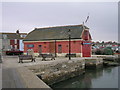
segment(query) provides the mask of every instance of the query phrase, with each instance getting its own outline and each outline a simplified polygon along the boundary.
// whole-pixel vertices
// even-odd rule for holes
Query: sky
[[[2,7],[2,11],[0,15],[0,20],[2,21],[2,25],[0,27],[0,31],[5,32],[16,32],[19,28],[20,32],[24,32],[28,33],[34,29],[34,28],[43,27],[61,26],[68,25],[78,25],[83,23],[86,19],[89,14],[89,18],[87,23],[84,24],[91,29],[88,31],[90,31],[93,41],[117,41],[118,43],[118,2],[4,2],[0,3],[0,5],[1,9]]]

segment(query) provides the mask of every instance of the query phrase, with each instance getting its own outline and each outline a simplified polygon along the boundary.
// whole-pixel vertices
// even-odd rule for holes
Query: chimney
[[[19,30],[18,31],[17,29],[16,34],[19,35]]]

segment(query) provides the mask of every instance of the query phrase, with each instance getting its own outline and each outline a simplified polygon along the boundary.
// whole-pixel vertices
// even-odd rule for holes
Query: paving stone
[[[2,87],[5,88],[24,88],[24,86],[20,80],[19,74],[18,76],[17,73],[14,68],[6,68],[2,70]]]

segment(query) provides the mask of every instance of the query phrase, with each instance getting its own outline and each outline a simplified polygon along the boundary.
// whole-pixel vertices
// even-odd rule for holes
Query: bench
[[[32,63],[34,61],[35,63],[35,57],[34,59],[32,55],[19,55],[19,62],[17,63],[23,63],[23,60],[30,60],[30,58]]]
[[[66,57],[70,57],[68,56],[75,57],[76,57],[76,54],[73,53],[69,55],[70,54],[66,54],[65,58]]]
[[[55,61],[55,57],[51,54],[39,54],[41,55],[38,55],[42,57],[42,61],[46,61],[46,58],[51,58],[52,61],[54,59]]]

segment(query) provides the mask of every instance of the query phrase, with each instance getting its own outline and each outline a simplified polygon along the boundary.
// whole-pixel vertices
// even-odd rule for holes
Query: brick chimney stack
[[[19,30],[18,31],[17,29],[16,34],[19,35]]]

